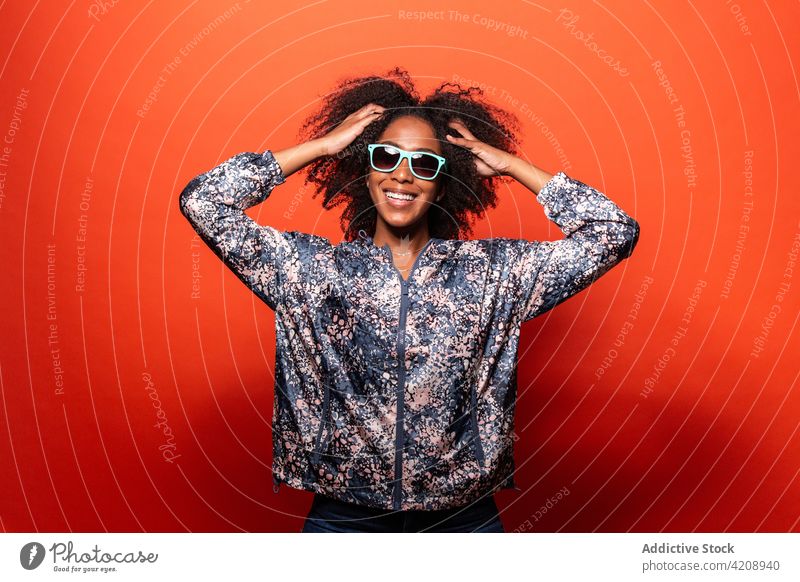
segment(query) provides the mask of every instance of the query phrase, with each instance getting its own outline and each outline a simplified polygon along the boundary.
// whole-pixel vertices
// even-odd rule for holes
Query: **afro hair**
[[[376,142],[388,125],[400,116],[413,115],[426,121],[432,126],[448,165],[438,178],[447,195],[436,205],[432,205],[428,214],[429,236],[442,239],[469,238],[472,233],[472,221],[497,205],[496,185],[501,176],[482,177],[477,172],[471,151],[446,141],[445,135],[462,136],[447,123],[455,118],[464,123],[477,139],[487,144],[515,155],[520,123],[514,115],[482,100],[483,92],[479,87],[462,88],[459,83],[443,82],[427,98],[420,99],[409,73],[397,66],[385,76],[368,76],[345,79],[323,99],[320,109],[306,120],[300,128],[300,138],[306,140],[320,138],[332,130],[349,115],[369,103],[375,103],[385,108],[385,114],[369,124],[349,146],[337,154],[317,158],[309,164],[305,183],[317,186],[314,196],[323,193],[323,208],[329,209],[340,205],[344,206],[340,221],[345,240],[353,240],[361,229],[374,236],[377,214],[364,178],[369,169],[367,144]]]

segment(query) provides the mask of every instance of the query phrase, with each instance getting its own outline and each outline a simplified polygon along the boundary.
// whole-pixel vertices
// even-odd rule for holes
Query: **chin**
[[[387,216],[381,216],[382,220],[389,226],[393,228],[400,229],[404,229],[411,228],[421,223],[425,218],[425,216],[410,218],[401,218],[399,219]]]

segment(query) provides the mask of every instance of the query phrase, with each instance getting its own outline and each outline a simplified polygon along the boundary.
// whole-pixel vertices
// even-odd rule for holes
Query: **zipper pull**
[[[273,474],[273,479],[272,477],[273,483],[273,491],[275,494],[279,493],[280,487],[280,483],[274,473]]]

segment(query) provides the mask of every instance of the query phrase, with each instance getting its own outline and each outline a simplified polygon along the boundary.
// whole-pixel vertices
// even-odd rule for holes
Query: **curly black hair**
[[[326,210],[344,204],[340,221],[345,240],[353,240],[361,228],[374,237],[377,214],[364,178],[369,168],[367,145],[376,141],[388,125],[399,116],[413,115],[430,123],[437,139],[441,141],[442,154],[448,161],[448,166],[439,176],[447,193],[438,205],[432,205],[428,214],[430,237],[443,239],[468,238],[472,232],[471,221],[497,205],[496,184],[500,176],[482,177],[477,173],[472,152],[445,140],[446,134],[461,137],[457,131],[447,125],[454,117],[463,122],[478,140],[515,155],[519,125],[516,116],[482,100],[483,92],[479,87],[462,88],[458,83],[444,82],[422,101],[407,70],[396,67],[383,76],[366,76],[345,79],[323,99],[321,108],[304,122],[299,131],[301,139],[308,140],[319,138],[331,131],[349,115],[369,103],[375,103],[385,108],[385,114],[370,124],[349,146],[337,154],[318,158],[309,164],[305,184],[313,183],[318,187],[314,195],[324,192],[323,206]]]

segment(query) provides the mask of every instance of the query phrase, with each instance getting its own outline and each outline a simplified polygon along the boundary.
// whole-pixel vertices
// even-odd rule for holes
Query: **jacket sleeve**
[[[237,154],[210,170],[192,179],[179,196],[180,210],[203,240],[243,282],[274,311],[282,299],[282,282],[288,262],[295,254],[294,239],[288,234],[269,226],[262,226],[245,214],[244,210],[265,200],[275,186],[285,181],[282,171],[271,151],[261,153],[245,152]]]
[[[587,287],[617,264],[632,254],[639,237],[639,224],[606,196],[590,186],[559,172],[541,188],[536,199],[541,204],[548,219],[552,220],[565,235],[564,239],[556,241],[518,241],[520,248],[513,266],[518,283],[520,299],[518,309],[522,321],[527,321],[544,313]]]

